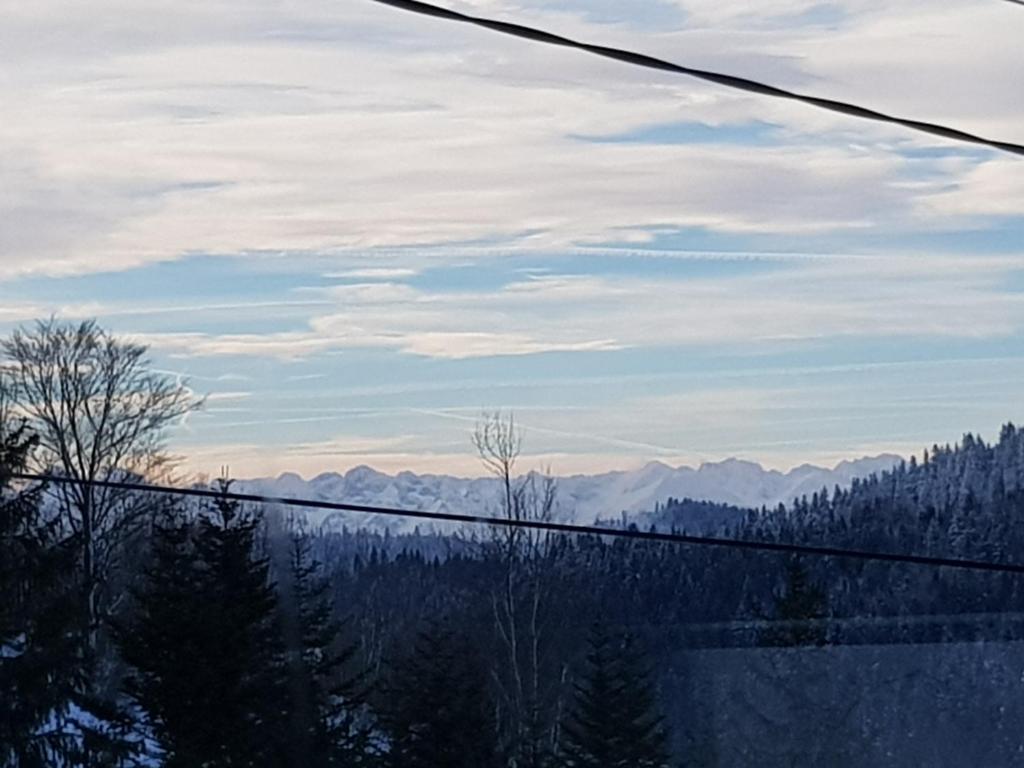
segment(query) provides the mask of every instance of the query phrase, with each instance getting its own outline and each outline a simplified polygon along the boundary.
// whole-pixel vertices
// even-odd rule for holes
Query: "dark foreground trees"
[[[92,695],[91,678],[95,658],[84,640],[82,615],[78,610],[80,591],[79,573],[75,568],[79,541],[62,529],[58,515],[43,505],[43,487],[13,480],[13,476],[24,472],[39,441],[24,420],[13,416],[4,380],[0,377],[0,767],[9,768],[98,764],[118,759],[124,752],[116,711]]]
[[[285,736],[294,767],[314,766],[354,768],[377,765],[378,752],[371,719],[366,705],[367,681],[357,664],[358,645],[349,639],[347,628],[337,616],[330,593],[331,583],[323,573],[323,567],[312,559],[309,540],[298,534],[290,538],[290,557],[287,588],[283,590],[288,606],[281,612],[287,657],[286,671],[291,703],[288,732]]]
[[[498,768],[493,707],[487,696],[487,679],[482,662],[464,636],[450,628],[434,625],[417,634],[414,646],[395,666],[390,690],[385,692],[385,720],[390,744],[386,765],[390,768]]]
[[[68,611],[73,586],[65,581],[69,550],[60,544],[58,527],[46,520],[40,507],[40,489],[20,490],[12,487],[12,474],[23,472],[36,440],[22,423],[13,422],[7,409],[0,407],[0,701],[4,702],[0,718],[0,765],[42,766],[58,752],[70,746],[48,725],[63,713],[79,682],[76,673],[78,652]]]
[[[564,745],[561,764],[567,768],[663,768],[669,765],[668,741],[663,718],[659,715],[649,671],[645,667],[644,657],[629,638],[610,634],[601,624],[594,624],[590,633],[585,667],[580,682],[576,684],[572,712],[564,728]]]
[[[181,518],[160,524],[154,534],[151,560],[142,587],[135,592],[135,618],[118,633],[123,658],[133,669],[126,689],[149,718],[155,737],[166,754],[165,765],[174,768],[206,765],[253,766],[280,764],[275,752],[275,734],[281,729],[287,707],[281,686],[279,638],[274,633],[275,601],[267,560],[256,555],[257,522],[226,500],[219,500],[213,509],[195,521]]]
[[[134,591],[133,619],[117,632],[122,657],[132,668],[125,687],[163,752],[163,765],[173,768],[204,766],[356,767],[370,764],[374,752],[363,714],[359,676],[350,672],[355,647],[346,642],[325,587],[301,540],[293,542],[288,572],[279,574],[287,589],[275,582],[259,519],[226,498],[218,498],[212,508],[194,518],[180,513],[155,526],[150,561],[140,587]]]
[[[761,644],[770,647],[807,646],[824,646],[827,640],[827,634],[822,620],[827,617],[827,596],[821,586],[814,582],[808,570],[799,560],[794,558],[786,566],[784,587],[774,595],[774,611],[773,622],[761,633]]]

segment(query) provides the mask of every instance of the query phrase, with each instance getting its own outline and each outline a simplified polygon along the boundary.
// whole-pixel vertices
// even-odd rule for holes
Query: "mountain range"
[[[651,511],[669,498],[703,500],[747,508],[773,507],[824,488],[847,487],[853,480],[889,469],[902,459],[894,454],[882,455],[841,462],[832,468],[804,464],[785,472],[767,469],[755,462],[734,459],[703,463],[697,468],[653,462],[634,470],[614,471],[601,474],[557,477],[557,520],[589,524],[596,520],[636,516]],[[274,478],[262,478],[240,481],[236,487],[240,491],[278,497],[292,497],[433,512],[478,515],[499,514],[500,485],[494,477],[468,478],[407,472],[389,475],[361,465],[343,473],[326,472],[308,480],[289,472]],[[320,524],[328,517],[332,524],[404,532],[431,527],[411,518],[383,517],[359,512],[320,516]]]

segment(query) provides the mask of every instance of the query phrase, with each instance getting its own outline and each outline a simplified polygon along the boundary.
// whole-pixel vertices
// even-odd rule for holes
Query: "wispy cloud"
[[[354,280],[395,280],[415,276],[419,271],[410,268],[386,267],[373,268],[367,267],[339,271],[327,273],[323,276],[330,278]]]
[[[90,317],[152,345],[160,366],[214,392],[183,438],[197,464],[240,463],[250,472],[366,461],[389,469],[475,467],[463,430],[472,405],[519,404],[541,455],[564,471],[641,462],[651,455],[687,461],[736,453],[781,464],[948,437],[1013,415],[1024,314],[1024,193],[1017,161],[888,128],[441,24],[364,2],[163,4],[0,2],[0,100],[5,110],[0,126],[0,324],[7,328],[39,316]],[[1013,73],[1019,66],[1018,14],[994,1],[768,0],[755,7],[715,0],[596,1],[453,0],[453,6],[535,23],[571,34],[1019,141],[1024,109]],[[896,399],[910,388],[921,397],[913,407]]]
[[[20,64],[0,86],[0,96],[19,119],[3,121],[0,172],[5,188],[0,254],[10,274],[116,270],[201,252],[224,253],[434,244],[531,234],[534,241],[556,247],[614,239],[626,228],[703,227],[726,232],[839,233],[877,226],[926,231],[943,218],[927,201],[947,189],[1012,177],[1009,161],[942,160],[907,157],[900,149],[933,146],[936,142],[756,98],[737,96],[679,78],[669,79],[416,19],[366,3],[312,3],[300,10],[232,4],[166,9],[91,6],[87,15],[50,0],[31,13],[11,11],[0,35],[5,60]],[[564,31],[635,45],[710,66],[760,70],[784,85],[811,80],[820,91],[940,118],[982,131],[1013,132],[1023,117],[1011,77],[1017,41],[998,4],[888,6],[851,0],[836,5],[842,14],[824,31],[810,15],[815,3],[788,2],[740,14],[735,7],[691,0],[660,34],[639,34],[630,20],[658,13],[665,3],[643,2],[593,19],[585,4],[470,4],[478,9],[545,19]],[[571,136],[696,119],[715,125],[769,121],[781,128],[775,140],[752,151],[713,139],[696,145],[602,144],[573,140]],[[975,218],[1012,209],[1022,193],[1010,183],[957,209]],[[125,24],[115,29],[99,22],[113,13]],[[767,37],[764,22],[784,18]]]
[[[919,337],[986,338],[1011,336],[1024,328],[1024,293],[1003,288],[1006,276],[1024,268],[1024,259],[1013,257],[893,257],[803,263],[783,270],[726,277],[651,280],[638,275],[618,278],[559,275],[531,276],[489,292],[427,291],[396,283],[355,284],[324,289],[336,304],[326,313],[310,317],[308,330],[258,334],[156,334],[146,337],[156,348],[187,356],[269,356],[296,360],[330,350],[377,348],[448,359],[697,344],[741,345],[851,337]]]

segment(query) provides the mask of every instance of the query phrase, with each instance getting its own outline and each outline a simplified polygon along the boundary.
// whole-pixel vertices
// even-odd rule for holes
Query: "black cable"
[[[897,117],[846,102],[801,94],[745,78],[679,65],[647,55],[622,49],[582,42],[528,26],[465,14],[417,0],[371,0],[404,10],[437,18],[480,26],[497,32],[546,44],[577,49],[607,58],[647,68],[691,76],[727,87],[771,97],[795,101],[849,116],[891,124],[957,141],[981,145],[1018,155],[1024,156],[1024,145],[985,138],[971,133],[929,122]],[[1023,4],[1024,0],[1010,0]]]
[[[572,535],[592,535],[680,544],[723,547],[737,549],[923,565],[993,572],[1024,574],[1024,565],[1015,564],[847,549],[834,547],[747,540],[639,530],[616,529],[597,526],[425,511],[253,494],[195,488],[184,488],[117,481],[85,480],[63,476],[14,473],[13,478],[47,483],[92,485],[99,488],[213,499],[224,499],[246,503],[275,504],[301,508],[364,513],[379,515],[502,527],[514,527]]]

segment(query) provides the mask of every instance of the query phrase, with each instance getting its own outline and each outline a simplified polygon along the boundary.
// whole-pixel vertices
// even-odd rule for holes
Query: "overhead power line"
[[[1003,573],[1024,574],[1024,565],[1005,563],[859,550],[834,547],[704,536],[541,521],[426,511],[245,493],[197,488],[181,488],[151,484],[116,481],[90,481],[55,475],[16,473],[11,476],[18,479],[44,483],[90,485],[98,488],[208,499],[225,499],[244,503],[273,504],[298,508],[358,513],[497,527],[517,528],[572,535],[587,535],[689,545],[870,561],[876,561]]]
[[[686,75],[727,87],[770,97],[800,102],[822,109],[858,118],[891,124],[957,141],[980,145],[1024,157],[1024,145],[991,139],[939,124],[894,116],[847,102],[797,93],[747,78],[680,65],[648,55],[623,49],[582,42],[529,26],[466,14],[417,0],[372,0],[372,1],[404,10],[441,19],[474,25],[512,36],[546,44],[575,49],[603,57],[650,69]],[[1009,0],[1023,4],[1024,0]]]

